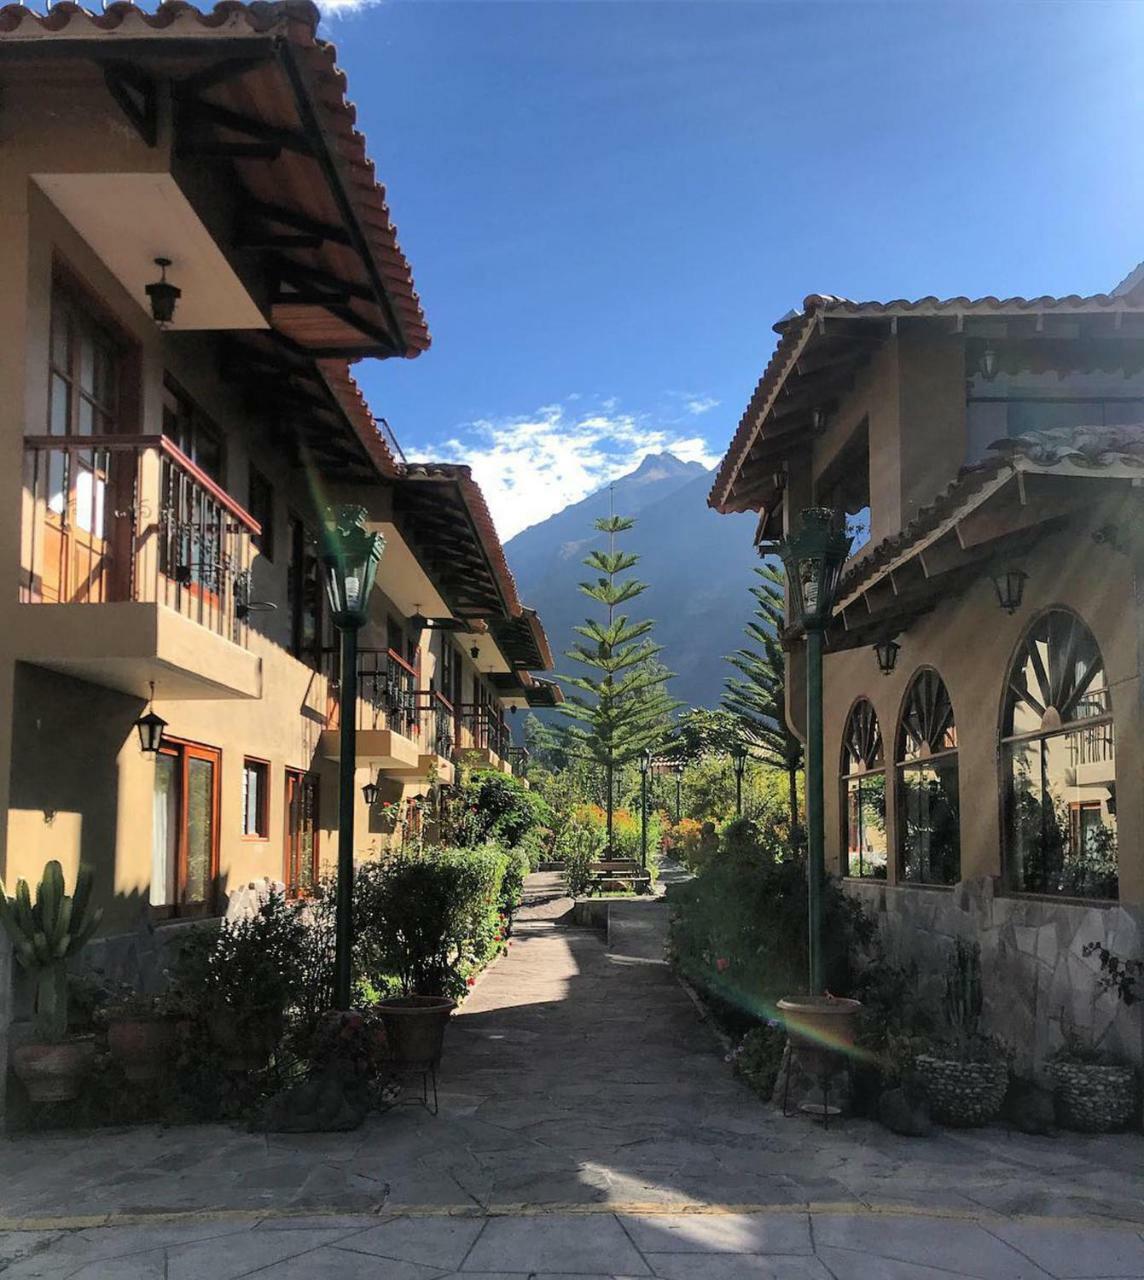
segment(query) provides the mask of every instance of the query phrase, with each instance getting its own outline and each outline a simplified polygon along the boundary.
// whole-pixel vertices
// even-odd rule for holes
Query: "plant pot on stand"
[[[820,1115],[827,1124],[831,1114],[839,1114],[840,1108],[829,1102],[829,1084],[831,1077],[854,1051],[858,1019],[862,1006],[857,1000],[825,994],[820,996],[801,996],[782,998],[777,1005],[789,1037],[790,1051],[785,1075],[782,1112],[786,1115],[791,1072],[795,1064],[803,1071],[821,1084],[823,1098],[820,1111],[816,1104],[804,1104],[801,1109]]]
[[[449,1018],[456,1007],[456,1001],[447,997],[410,995],[384,999],[377,1005],[385,1030],[387,1043],[393,1063],[400,1071],[422,1074],[423,1100],[428,1106],[428,1082],[432,1081],[433,1095],[432,1113],[437,1114],[437,1073],[443,1050],[444,1037]]]

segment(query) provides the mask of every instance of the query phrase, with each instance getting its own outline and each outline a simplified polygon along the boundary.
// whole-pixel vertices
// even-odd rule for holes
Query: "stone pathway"
[[[805,1119],[783,1119],[734,1080],[691,1001],[664,965],[608,949],[601,935],[558,923],[568,906],[555,876],[530,877],[527,906],[508,956],[484,976],[449,1030],[438,1119],[413,1106],[398,1108],[349,1135],[251,1135],[219,1126],[39,1136],[0,1142],[0,1276],[148,1279],[321,1277],[432,1280],[448,1276],[659,1276],[669,1280],[737,1280],[748,1277],[837,1280],[935,1280],[953,1275],[995,1279],[1144,1277],[1144,1139],[1138,1136],[1031,1138],[994,1129],[903,1140],[865,1121],[849,1121],[826,1133]]]

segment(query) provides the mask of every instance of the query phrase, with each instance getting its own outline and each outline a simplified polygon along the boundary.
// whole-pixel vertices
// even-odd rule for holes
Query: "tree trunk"
[[[605,856],[609,858],[613,856],[614,792],[614,766],[610,761],[606,767],[607,794],[606,801],[606,821],[607,839]]]

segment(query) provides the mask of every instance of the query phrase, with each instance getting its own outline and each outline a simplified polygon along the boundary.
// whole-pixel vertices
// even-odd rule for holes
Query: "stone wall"
[[[880,882],[846,881],[846,889],[860,899],[878,922],[888,955],[899,962],[917,961],[926,995],[940,1003],[946,963],[957,937],[980,943],[986,1028],[1013,1049],[1015,1068],[1026,1072],[1038,1066],[1071,1034],[1088,1044],[1144,1067],[1143,1005],[1127,1007],[1113,993],[1100,992],[1098,958],[1083,956],[1084,944],[1096,940],[1123,958],[1141,958],[1144,935],[1144,909],[1119,906],[1088,906],[1081,903],[999,895],[992,877],[963,881],[951,890],[893,886]]]

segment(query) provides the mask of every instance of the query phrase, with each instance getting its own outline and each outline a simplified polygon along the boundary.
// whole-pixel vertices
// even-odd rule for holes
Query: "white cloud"
[[[689,414],[696,416],[702,415],[717,407],[721,403],[718,399],[707,396],[699,396],[686,400],[685,406]]]
[[[431,459],[468,465],[484,493],[503,540],[544,519],[635,468],[650,453],[670,452],[683,461],[697,461],[710,468],[719,460],[702,436],[685,436],[670,427],[654,426],[645,415],[620,412],[614,398],[597,402],[594,408],[570,408],[567,403],[543,406],[531,414],[493,420],[484,419],[464,424],[459,435],[425,452],[411,451],[411,460]]]

